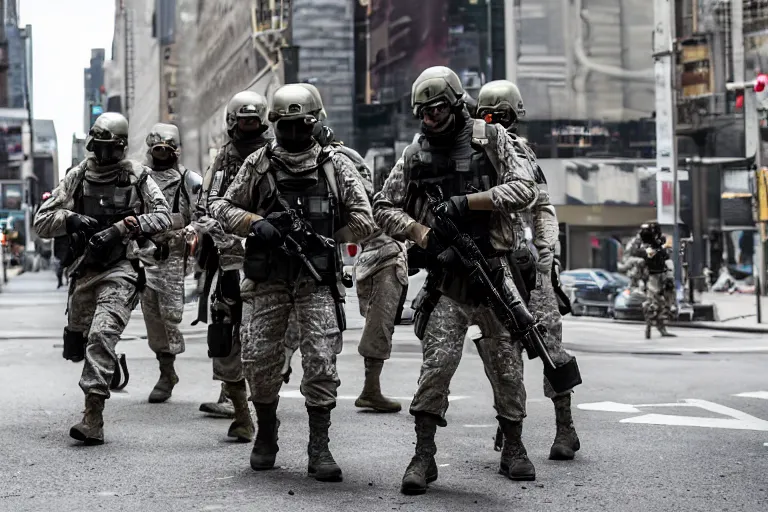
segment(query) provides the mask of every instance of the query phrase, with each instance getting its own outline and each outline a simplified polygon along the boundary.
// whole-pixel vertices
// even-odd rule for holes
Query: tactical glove
[[[102,252],[107,248],[120,241],[123,236],[121,233],[119,228],[113,225],[107,229],[101,231],[92,236],[89,241],[89,247],[94,254],[98,254]]]
[[[79,232],[95,232],[98,230],[99,224],[97,220],[89,216],[78,214],[67,216],[66,223],[66,230],[68,234],[71,234]]]
[[[252,237],[257,244],[263,247],[271,248],[280,246],[283,240],[283,236],[279,229],[266,219],[260,219],[255,221],[251,224],[250,231]]]

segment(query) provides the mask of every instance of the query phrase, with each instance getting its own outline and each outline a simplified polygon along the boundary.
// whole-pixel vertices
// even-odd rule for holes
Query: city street
[[[205,325],[191,327],[197,304],[188,304],[183,328],[187,335],[187,350],[176,362],[180,381],[169,403],[150,405],[146,399],[157,378],[157,363],[146,343],[141,313],[137,310],[117,351],[126,353],[131,375],[127,389],[113,394],[105,409],[105,445],[84,448],[68,436],[69,427],[79,420],[84,398],[77,384],[82,366],[61,359],[66,291],[56,289],[52,272],[14,276],[0,297],[0,511],[142,510],[147,511],[279,510],[292,511],[463,511],[768,511],[768,335],[676,328],[679,338],[644,340],[642,326],[589,319],[565,319],[566,342],[579,362],[585,382],[574,393],[574,419],[583,447],[573,462],[547,461],[555,429],[552,403],[543,396],[540,361],[525,361],[529,408],[523,437],[538,474],[536,482],[513,482],[496,473],[499,453],[492,451],[496,425],[490,389],[471,341],[466,343],[463,361],[453,381],[447,428],[437,430],[439,477],[425,496],[402,496],[399,491],[400,480],[413,452],[415,436],[407,406],[416,388],[421,359],[420,346],[411,326],[398,326],[392,356],[382,375],[384,392],[401,400],[406,410],[393,416],[360,412],[353,405],[363,382],[363,362],[356,350],[362,325],[354,295],[348,297],[349,328],[339,360],[339,403],[332,416],[331,448],[344,473],[343,483],[320,483],[306,477],[307,416],[299,390],[300,358],[294,357],[294,375],[282,391],[278,470],[256,473],[249,468],[250,446],[227,441],[228,420],[208,418],[197,410],[201,401],[213,401],[219,393],[206,352]]]

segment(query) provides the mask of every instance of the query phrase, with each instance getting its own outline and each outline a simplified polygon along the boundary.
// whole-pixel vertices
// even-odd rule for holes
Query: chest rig
[[[654,255],[652,256],[645,255],[647,268],[650,274],[664,274],[667,270],[666,261],[669,257],[666,249],[662,247],[657,249]]]
[[[231,141],[224,146],[223,157],[220,168],[216,171],[221,174],[221,184],[218,193],[219,197],[223,197],[227,190],[234,180],[245,159],[237,150]]]
[[[458,160],[453,160],[445,149],[432,149],[423,135],[418,141],[406,148],[404,161],[407,189],[405,211],[416,220],[426,225],[430,225],[432,221],[431,214],[428,209],[428,194],[444,201],[451,197],[486,191],[497,185],[498,181],[496,170],[487,157],[481,141],[473,137],[471,154],[469,158]],[[486,255],[493,253],[490,243],[489,230],[491,222],[491,211],[471,211],[466,217],[457,223],[457,227],[463,232],[471,235],[480,249]]]
[[[289,168],[287,164],[270,152],[266,155],[270,160],[270,166],[267,172],[275,186],[275,200],[267,213],[292,210],[309,229],[312,235],[297,233],[291,235],[302,247],[303,252],[321,277],[324,284],[335,284],[340,268],[335,245],[330,248],[321,243],[316,235],[331,239],[342,224],[341,214],[335,180],[335,173],[331,160],[332,151],[322,150],[315,163],[300,170]],[[293,281],[307,270],[298,256],[279,250],[272,251],[270,258],[269,278]]]
[[[106,182],[91,181],[85,175],[75,191],[75,212],[96,219],[99,224],[99,230],[105,230],[115,223],[128,217],[138,215],[133,207],[134,198],[133,194],[136,192],[140,204],[138,208],[143,209],[143,200],[136,184],[130,182],[130,171],[123,170],[113,180]],[[94,268],[108,268],[126,257],[126,246],[122,244],[116,244],[111,249],[108,255],[96,261],[86,261],[87,266]]]

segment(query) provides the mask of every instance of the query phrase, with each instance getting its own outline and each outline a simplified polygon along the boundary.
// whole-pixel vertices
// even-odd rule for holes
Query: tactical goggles
[[[239,108],[236,112],[236,116],[238,119],[245,118],[260,118],[259,114],[259,110],[256,105],[248,104],[249,105],[244,105]]]
[[[451,106],[447,101],[439,101],[441,102],[434,103],[427,105],[422,106],[420,110],[419,109],[419,114],[422,119],[427,116],[431,118],[436,119],[443,117],[447,117],[450,112]]]
[[[161,135],[156,133],[150,133],[145,140],[148,147],[152,148],[156,146],[165,146],[169,147],[174,150],[178,149],[176,143],[173,138],[163,139]]]
[[[89,131],[89,135],[93,141],[110,142],[116,140],[113,133],[109,131],[98,128],[93,128]]]

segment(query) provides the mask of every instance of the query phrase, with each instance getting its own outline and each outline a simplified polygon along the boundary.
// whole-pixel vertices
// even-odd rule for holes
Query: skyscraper
[[[84,69],[84,131],[87,133],[95,120],[99,115],[105,111],[104,65],[105,57],[105,49],[91,49],[90,67]]]

